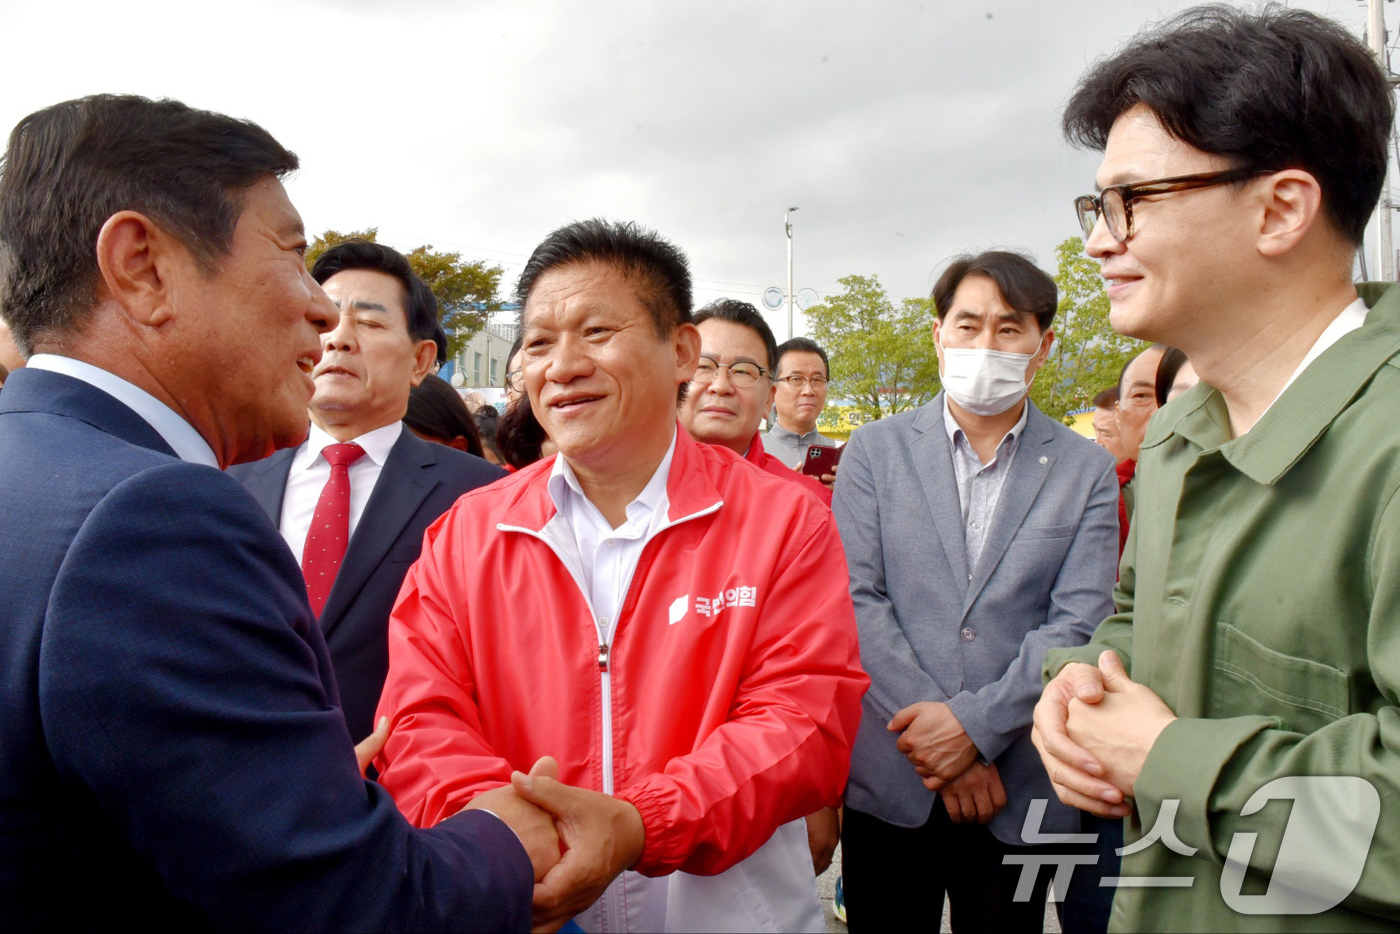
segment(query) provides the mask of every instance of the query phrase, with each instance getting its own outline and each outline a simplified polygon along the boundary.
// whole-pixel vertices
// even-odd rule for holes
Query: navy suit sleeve
[[[207,468],[173,464],[144,471],[114,488],[89,515],[59,569],[46,617],[39,674],[42,723],[63,780],[86,788],[131,847],[152,864],[174,894],[197,906],[222,928],[322,930],[525,930],[530,926],[531,866],[514,833],[494,817],[480,812],[456,816],[429,830],[411,829],[382,788],[359,777],[348,732],[334,701],[328,656],[309,611],[295,561],[258,505],[233,480]]]

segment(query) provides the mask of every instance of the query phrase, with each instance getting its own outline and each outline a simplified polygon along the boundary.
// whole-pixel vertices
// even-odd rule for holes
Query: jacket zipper
[[[610,659],[611,645],[619,620],[612,619],[605,631],[598,618],[587,589],[548,536],[539,531],[522,527],[497,524],[498,531],[510,531],[523,533],[543,541],[558,558],[575,582],[593,620],[599,639],[597,662],[600,675],[602,734],[603,793],[614,795],[614,780]],[[707,508],[662,525],[647,542],[638,558],[639,565],[647,547],[662,533],[681,524],[714,513],[724,504],[722,500]],[[608,918],[622,919],[622,913],[611,884],[604,893],[605,907],[601,914],[604,931],[608,929]],[[625,583],[620,607],[626,605],[636,568],[634,565]]]

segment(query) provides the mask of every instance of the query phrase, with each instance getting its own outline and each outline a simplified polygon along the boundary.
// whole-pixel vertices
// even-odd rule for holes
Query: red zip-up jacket
[[[606,645],[581,588],[550,542],[570,535],[547,490],[553,458],[464,496],[427,531],[422,555],[407,576],[389,625],[390,670],[378,713],[391,718],[390,740],[378,762],[383,783],[413,824],[431,826],[548,753],[557,758],[563,782],[617,795],[637,807],[645,828],[645,848],[635,869],[653,877],[678,870],[704,875],[723,872],[755,851],[780,825],[839,802],[868,679],[861,668],[845,560],[831,512],[792,482],[768,475],[725,449],[699,444],[679,429],[667,490],[669,523],[645,546],[627,591],[611,643]]]
[[[751,441],[744,459],[767,472],[796,483],[812,492],[824,505],[831,506],[833,494],[820,480],[788,467],[775,457],[767,453],[763,446],[760,435],[756,432]]]

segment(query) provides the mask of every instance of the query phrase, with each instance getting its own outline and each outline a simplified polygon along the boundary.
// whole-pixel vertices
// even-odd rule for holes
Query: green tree
[[[481,261],[465,261],[459,253],[435,251],[431,245],[422,245],[405,254],[415,272],[425,281],[438,300],[440,307],[440,321],[449,338],[449,356],[455,356],[486,323],[489,313],[503,307],[497,295],[503,270],[500,266],[489,266]],[[350,239],[377,240],[377,228],[343,233],[328,229],[307,247],[306,258],[308,268],[332,245]]]
[[[1082,238],[1068,238],[1056,247],[1057,271],[1055,278],[1061,296],[1054,325],[1056,339],[1046,363],[1038,373],[1030,394],[1036,405],[1050,417],[1069,422],[1069,412],[1088,407],[1098,392],[1115,385],[1123,365],[1146,346],[1143,342],[1118,334],[1109,323],[1109,302],[1097,262],[1085,254]]]
[[[939,389],[936,357],[931,336],[931,325],[935,315],[931,299],[905,299],[897,306],[888,298],[877,277],[853,275],[838,280],[845,291],[806,311],[811,336],[828,351],[832,368],[831,395],[850,400],[867,421],[915,408],[932,399]]]

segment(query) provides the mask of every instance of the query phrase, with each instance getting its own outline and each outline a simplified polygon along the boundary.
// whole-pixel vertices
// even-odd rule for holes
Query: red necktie
[[[366,453],[361,447],[353,443],[328,445],[321,454],[331,466],[330,475],[319,497],[305,543],[302,564],[310,604],[316,616],[320,617],[345,554],[349,536],[350,496],[349,466]]]

